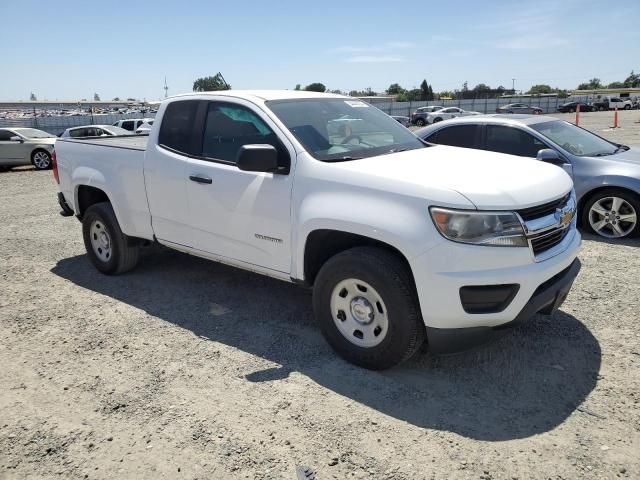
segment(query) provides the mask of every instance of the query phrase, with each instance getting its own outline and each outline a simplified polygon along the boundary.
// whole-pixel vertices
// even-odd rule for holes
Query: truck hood
[[[380,177],[397,184],[423,187],[426,198],[437,204],[438,198],[431,198],[429,192],[445,189],[452,190],[467,198],[476,208],[484,210],[495,209],[519,209],[541,204],[557,199],[571,190],[573,186],[572,180],[566,172],[559,167],[536,160],[480,150],[442,146],[430,147],[340,163],[344,169],[363,177],[370,176]]]

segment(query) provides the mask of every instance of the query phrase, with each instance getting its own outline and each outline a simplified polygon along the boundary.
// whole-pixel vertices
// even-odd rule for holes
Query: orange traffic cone
[[[616,105],[614,116],[614,124],[612,128],[618,128],[618,109]]]

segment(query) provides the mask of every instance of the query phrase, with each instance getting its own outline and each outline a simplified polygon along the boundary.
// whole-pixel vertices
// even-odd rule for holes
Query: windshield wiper
[[[327,159],[324,161],[329,162],[338,162],[345,161],[356,160],[364,158],[365,157],[351,156],[343,156],[343,157]]]
[[[623,145],[618,145],[618,146],[614,152],[615,153],[617,153],[621,151],[627,151],[631,148],[629,146]]]
[[[398,148],[394,149],[393,148],[387,151],[387,153],[395,153],[402,152],[408,150],[408,148],[406,147],[402,148]]]

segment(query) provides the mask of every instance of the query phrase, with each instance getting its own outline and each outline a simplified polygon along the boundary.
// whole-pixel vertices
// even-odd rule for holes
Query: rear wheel
[[[626,110],[630,110],[631,108],[631,106],[627,104],[628,105],[625,105],[624,109]]]
[[[323,265],[314,283],[313,300],[315,316],[327,341],[340,356],[357,365],[374,370],[389,368],[409,359],[423,344],[425,332],[411,275],[406,266],[396,255],[383,249],[368,247],[357,247],[335,255]]]
[[[575,109],[574,108],[570,108],[569,111],[569,113],[575,113]]]
[[[415,121],[416,126],[421,127],[425,126],[426,124],[425,120],[421,118],[420,118]]]
[[[441,117],[436,117],[433,121],[433,123],[437,123],[443,120]]]
[[[37,150],[32,153],[31,161],[34,166],[37,170],[45,170],[51,168],[52,164],[51,159],[51,155],[47,151],[43,150]]]
[[[585,204],[583,211],[583,225],[592,232],[605,238],[616,239],[634,236],[638,235],[640,228],[638,217],[640,213],[640,201],[638,197],[625,191],[614,189],[605,189],[590,197]]]
[[[107,202],[102,202],[90,206],[83,216],[83,237],[87,253],[91,261],[100,272],[107,274],[119,274],[131,270],[138,263],[139,246],[136,240],[125,235],[121,230],[111,204]]]

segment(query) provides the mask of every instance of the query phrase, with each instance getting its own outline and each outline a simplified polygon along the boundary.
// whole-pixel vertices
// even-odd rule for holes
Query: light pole
[[[515,80],[517,79],[513,78],[512,79],[512,91],[515,96]]]

